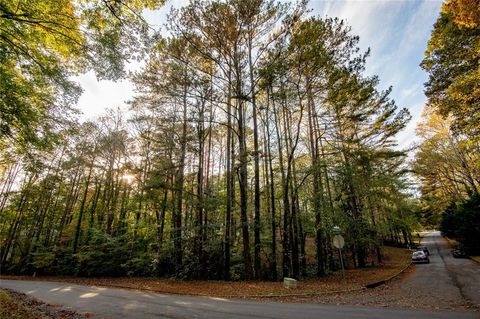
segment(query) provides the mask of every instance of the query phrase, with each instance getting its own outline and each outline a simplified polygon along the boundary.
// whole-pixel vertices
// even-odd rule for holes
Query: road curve
[[[163,318],[198,318],[219,319],[232,318],[245,319],[260,318],[264,319],[271,318],[285,319],[292,318],[316,319],[321,318],[337,319],[344,318],[386,318],[390,319],[459,318],[478,318],[478,313],[448,312],[431,312],[378,308],[326,305],[292,304],[269,302],[236,301],[213,298],[178,296],[130,290],[85,286],[53,282],[1,280],[0,287],[8,288],[25,293],[45,302],[60,305],[81,312],[95,313],[94,318],[126,318],[158,319]]]

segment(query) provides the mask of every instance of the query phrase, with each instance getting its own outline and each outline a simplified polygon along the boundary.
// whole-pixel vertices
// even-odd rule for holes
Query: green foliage
[[[48,252],[41,252],[33,253],[32,256],[32,266],[34,267],[35,271],[39,271],[39,273],[43,273],[47,270],[52,268],[51,267],[54,263],[56,258],[55,253],[46,251]]]
[[[88,245],[84,245],[78,253],[74,255],[73,268],[72,265],[64,271],[72,275],[85,276],[154,276],[153,256],[151,252],[146,252],[139,249],[132,243],[126,243],[127,236],[123,236],[113,237],[97,230],[93,232],[91,240]]]
[[[472,255],[476,255],[480,254],[480,195],[475,195],[475,196],[462,202],[458,205],[452,204],[444,211],[440,224],[442,233],[449,237],[454,238],[460,242],[462,248],[468,253]]]
[[[426,225],[434,225],[439,223],[444,234],[458,239],[464,247],[472,253],[480,247],[478,239],[479,233],[478,196],[480,189],[480,172],[478,147],[480,132],[480,26],[478,22],[480,11],[477,1],[465,0],[448,0],[443,4],[440,16],[435,24],[422,65],[425,70],[429,72],[429,81],[425,84],[428,103],[424,116],[425,120],[419,126],[418,131],[423,140],[416,154],[413,169],[420,182],[420,189],[422,193],[420,214]]]
[[[116,80],[124,75],[124,62],[130,59],[141,57],[148,42],[148,26],[139,13],[145,8],[155,9],[162,5],[164,1],[129,1],[128,5],[121,1],[79,1],[63,0],[55,1],[33,0],[29,2],[0,0],[0,110],[0,151],[11,147],[22,154],[31,152],[30,147],[47,148],[51,143],[60,126],[65,126],[77,112],[73,107],[81,92],[81,88],[70,80],[70,76],[93,68],[99,78]]]
[[[332,254],[331,229],[336,224],[344,231],[347,247],[355,253],[347,258],[365,267],[372,251],[379,252],[382,243],[408,241],[408,232],[416,225],[406,179],[405,152],[394,150],[395,136],[407,123],[410,115],[390,98],[391,89],[378,91],[379,78],[362,75],[369,52],[360,53],[357,36],[350,35],[350,27],[338,19],[307,17],[306,4],[290,5],[272,1],[194,1],[180,11],[173,10],[170,20],[171,38],[158,39],[148,47],[148,27],[138,13],[144,8],[156,9],[162,1],[104,1],[82,0],[76,2],[60,1],[49,4],[44,1],[22,2],[17,12],[10,3],[0,6],[0,10],[14,16],[0,18],[0,27],[23,32],[22,50],[0,40],[0,50],[4,51],[0,87],[2,98],[2,156],[36,145],[29,157],[16,157],[17,161],[0,162],[0,178],[19,185],[1,193],[0,210],[7,217],[0,220],[2,259],[14,272],[98,276],[174,276],[184,279],[249,279],[254,264],[256,278],[278,278],[276,270],[282,269],[284,276],[309,276],[316,265],[319,276],[336,269]],[[147,46],[149,55],[144,68],[131,76],[137,90],[131,105],[134,116],[127,122],[120,109],[110,110],[94,122],[63,128],[72,113],[68,110],[78,97],[79,88],[67,80],[73,75],[93,68],[99,78],[119,79],[126,60],[140,57]],[[60,29],[44,29],[54,20],[58,11],[71,34],[62,34]],[[43,18],[48,25],[38,28],[18,18],[15,11],[29,19]],[[255,262],[249,261],[253,251]]]
[[[440,16],[435,24],[428,46],[422,66],[430,75],[429,80],[426,84],[426,94],[429,99],[429,103],[445,116],[451,114],[454,119],[454,128],[463,134],[476,138],[480,136],[480,84],[480,26],[474,17],[480,16],[480,8],[475,1],[467,0],[448,0],[443,6]]]
[[[472,139],[464,135],[458,134],[452,129],[452,117],[445,118],[427,106],[423,122],[419,124],[417,131],[423,139],[417,150],[412,166],[415,175],[419,180],[419,186],[422,196],[420,200],[421,205],[418,211],[420,215],[424,220],[424,225],[438,226],[443,211],[453,203],[457,205],[473,194],[477,194],[480,190],[480,160],[477,143]]]

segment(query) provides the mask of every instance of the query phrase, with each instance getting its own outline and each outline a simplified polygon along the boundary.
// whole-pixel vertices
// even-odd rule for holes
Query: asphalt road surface
[[[77,311],[96,314],[91,318],[136,318],[146,319],[173,318],[206,318],[210,319],[241,318],[273,318],[317,319],[362,318],[414,319],[435,318],[480,318],[479,312],[452,312],[447,310],[435,311],[340,305],[294,304],[267,302],[241,301],[226,300],[219,298],[191,297],[161,294],[130,290],[84,286],[54,282],[1,280],[0,286],[25,293],[45,302],[63,306]],[[451,256],[449,246],[437,231],[425,237],[422,243],[428,247],[431,253],[431,264],[416,266],[416,271],[406,279],[398,282],[401,299],[403,295],[411,297],[417,293],[424,296],[425,300],[439,304],[464,303],[480,306],[480,265],[468,259],[456,259]]]
[[[128,290],[83,286],[60,283],[33,281],[2,280],[0,286],[25,293],[50,304],[60,305],[81,312],[86,312],[96,314],[91,318],[133,318],[149,319],[170,318],[202,318],[215,319],[238,318],[279,318],[314,319],[323,318],[335,319],[344,318],[386,318],[390,319],[459,318],[479,318],[478,313],[470,312],[433,312],[363,307],[301,304],[292,304],[268,302],[236,301],[223,300],[215,298],[190,297],[159,294]]]

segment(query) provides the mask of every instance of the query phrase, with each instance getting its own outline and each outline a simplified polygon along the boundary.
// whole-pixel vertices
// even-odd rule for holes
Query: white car
[[[424,253],[426,252],[420,251],[414,251],[412,255],[412,262],[415,263],[429,263],[430,261],[428,255]]]

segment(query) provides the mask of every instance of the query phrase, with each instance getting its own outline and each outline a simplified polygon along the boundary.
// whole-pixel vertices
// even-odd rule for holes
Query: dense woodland
[[[480,255],[480,8],[478,0],[455,0],[444,3],[428,44],[422,66],[429,74],[429,80],[425,85],[425,93],[429,101],[424,110],[424,118],[416,133],[423,139],[418,147],[412,167],[419,180],[421,194],[419,215],[425,224],[436,225],[440,224],[444,234],[458,239],[463,247],[473,255]]]
[[[451,1],[445,4],[435,28],[422,66],[432,75],[425,88],[429,101],[419,133],[423,138],[412,164],[407,161],[407,151],[396,147],[395,136],[407,123],[411,116],[389,97],[392,88],[381,92],[377,87],[380,79],[363,74],[369,53],[360,51],[357,38],[342,20],[310,16],[307,2],[288,3],[265,0],[192,1],[187,6],[169,13],[166,35],[155,32],[140,15],[143,9],[158,9],[163,1],[49,1],[33,0],[28,2],[0,0],[0,107],[0,236],[2,273],[89,275],[170,276],[188,279],[256,279],[301,278],[326,275],[339,268],[339,253],[332,245],[333,226],[339,226],[346,242],[344,250],[347,267],[364,267],[382,262],[382,246],[411,243],[411,231],[422,223],[435,225],[442,210],[479,195],[480,179],[478,126],[465,119],[465,114],[479,116],[478,51],[479,28],[474,10],[461,11],[456,6],[470,1]],[[93,122],[77,121],[75,103],[82,90],[70,77],[93,69],[99,79],[131,78],[137,89],[127,112],[113,108]],[[447,64],[444,51],[460,50],[448,40],[457,38],[471,54],[465,64],[450,67],[458,76],[458,83],[441,73]],[[128,74],[123,64],[132,59],[144,60],[144,67]],[[421,198],[416,198],[412,184],[415,175],[420,182]],[[457,17],[456,12],[466,12],[466,16]]]

